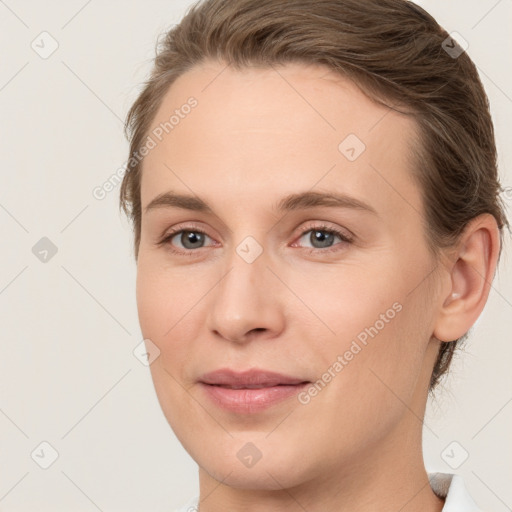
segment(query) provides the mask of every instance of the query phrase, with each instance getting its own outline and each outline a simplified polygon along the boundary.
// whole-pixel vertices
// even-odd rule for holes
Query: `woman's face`
[[[414,121],[369,100],[355,85],[321,67],[292,64],[277,68],[236,71],[211,61],[184,74],[171,86],[154,120],[149,135],[141,185],[142,221],[137,280],[137,301],[141,329],[150,353],[161,351],[150,367],[157,395],[166,418],[183,445],[200,466],[202,475],[239,488],[277,489],[311,482],[390,457],[407,457],[420,435],[426,391],[438,348],[431,339],[441,303],[435,265],[427,249],[420,192],[410,176],[413,162],[409,150],[416,132]],[[169,197],[152,202],[164,193],[190,197],[188,202]]]

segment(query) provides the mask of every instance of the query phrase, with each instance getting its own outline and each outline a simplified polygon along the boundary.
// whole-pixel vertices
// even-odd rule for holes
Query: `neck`
[[[357,512],[397,512],[441,512],[445,501],[435,495],[430,485],[423,461],[421,437],[421,423],[412,413],[404,413],[404,420],[387,439],[381,441],[378,446],[367,447],[364,453],[359,452],[356,460],[340,462],[336,467],[324,467],[321,474],[316,474],[313,479],[287,489],[280,488],[275,478],[266,488],[254,489],[230,487],[214,479],[201,468],[199,472],[200,490],[200,501],[199,512],[222,512],[226,510],[250,512],[319,512],[327,510],[333,510]],[[416,422],[416,428],[412,429],[410,422]]]

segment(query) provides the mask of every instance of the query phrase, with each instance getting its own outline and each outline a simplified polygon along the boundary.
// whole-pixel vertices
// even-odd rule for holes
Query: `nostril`
[[[257,332],[264,332],[268,330],[265,328],[255,328],[248,332],[248,336],[251,337],[251,336],[255,336]]]

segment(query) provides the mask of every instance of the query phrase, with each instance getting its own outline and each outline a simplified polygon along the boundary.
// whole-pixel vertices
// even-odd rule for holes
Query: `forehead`
[[[415,139],[417,128],[414,120],[372,101],[351,81],[322,66],[295,63],[277,67],[234,69],[223,63],[208,62],[181,75],[166,93],[148,133],[157,144],[144,159],[141,193],[143,207],[156,195],[168,189],[222,199],[235,194],[239,202],[263,194],[274,202],[283,194],[311,188],[332,189],[365,197],[388,210],[399,208],[396,199],[405,196],[409,205],[420,202],[418,191],[410,176],[412,161],[410,147]]]

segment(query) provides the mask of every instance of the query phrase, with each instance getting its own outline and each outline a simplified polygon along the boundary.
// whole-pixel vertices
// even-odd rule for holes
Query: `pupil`
[[[316,242],[320,242],[322,248],[323,247],[328,247],[332,243],[332,239],[334,235],[331,233],[327,233],[324,231],[313,231],[311,237],[312,235],[312,240],[314,247]]]
[[[184,247],[189,248],[194,248],[198,245],[200,246],[203,241],[204,237],[202,233],[188,232],[184,232],[182,235],[182,243]],[[189,247],[191,243],[192,247]]]

